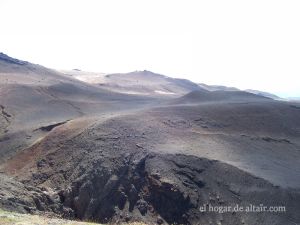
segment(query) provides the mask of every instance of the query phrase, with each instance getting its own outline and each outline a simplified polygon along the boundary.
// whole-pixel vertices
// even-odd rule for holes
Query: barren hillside
[[[86,83],[68,75],[36,65],[1,55],[0,62],[0,97],[1,101],[0,116],[0,153],[1,157],[0,208],[24,213],[49,214],[60,217],[114,224],[132,221],[139,221],[148,224],[224,224],[232,225],[251,224],[275,225],[288,224],[292,225],[300,223],[300,104],[295,102],[283,102],[247,92],[232,90],[208,91],[189,81],[170,78],[147,71],[124,74],[103,75],[101,86],[98,82]],[[284,206],[285,212],[231,212],[223,213],[199,210],[203,207],[237,206],[247,207],[251,205],[271,207]]]

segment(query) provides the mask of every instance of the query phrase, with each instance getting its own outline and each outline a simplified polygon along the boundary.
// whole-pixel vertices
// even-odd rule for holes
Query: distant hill
[[[279,99],[281,98],[271,93],[266,92],[262,91],[254,90],[250,89],[246,89],[245,91],[251,93],[262,96],[274,99]]]
[[[257,95],[243,91],[193,91],[177,99],[172,101],[172,103],[180,104],[189,103],[214,102],[225,101],[243,101],[247,102],[250,101],[254,101],[271,100],[271,99],[266,97]]]
[[[188,80],[184,79],[171,78],[160,74],[154,73],[146,70],[142,71],[136,71],[127,73],[105,74],[99,74],[86,72],[68,71],[64,72],[80,80],[95,84],[97,84],[101,87],[112,91],[130,94],[151,95],[158,96],[167,96],[169,97],[183,95],[191,91],[198,90],[203,90],[205,89],[196,84]]]
[[[67,71],[61,71],[65,74],[82,81],[92,84],[100,86],[100,87],[111,91],[129,94],[144,95],[158,96],[173,97],[178,97],[187,94],[192,91],[242,91],[237,88],[233,87],[229,87],[221,85],[209,85],[202,83],[195,83],[185,79],[172,78],[164,75],[145,70],[143,71],[137,71],[126,73],[122,73],[108,74],[102,73],[88,72],[82,71],[78,69]],[[274,99],[279,99],[279,97],[273,94],[261,91],[248,89],[243,91],[250,93]]]
[[[219,85],[209,85],[201,83],[198,84],[198,85],[206,90],[211,91],[240,91],[240,89],[234,87],[230,87]],[[281,98],[271,93],[266,92],[257,90],[249,89],[245,89],[247,90],[243,90],[243,91],[254,94],[270,98],[275,99],[279,99]]]
[[[204,89],[210,91],[239,91],[239,89],[234,87],[230,87],[219,85],[209,85],[202,83],[197,84]]]

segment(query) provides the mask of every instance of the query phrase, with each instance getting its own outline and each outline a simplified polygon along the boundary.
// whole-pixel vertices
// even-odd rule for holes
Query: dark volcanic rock
[[[136,202],[137,207],[142,215],[145,215],[147,213],[148,205],[148,204],[145,200],[141,199]]]
[[[23,213],[36,213],[49,212],[47,213],[67,215],[64,213],[68,211],[68,216],[72,218],[73,210],[63,206],[57,193],[50,190],[43,190],[39,188],[25,185],[3,174],[0,174],[0,208],[5,209],[11,211],[15,211]]]
[[[261,222],[276,217],[277,225],[288,217],[296,221],[300,220],[295,215],[295,210],[298,211],[296,202],[300,200],[299,194],[291,191],[287,192],[277,188],[265,181],[252,176],[231,166],[215,161],[184,155],[161,155],[152,153],[142,157],[138,154],[132,155],[130,161],[124,161],[108,169],[103,167],[95,168],[73,182],[69,191],[63,194],[65,208],[73,208],[76,218],[104,222],[111,222],[115,223],[132,221],[136,220],[161,224],[165,222],[169,224],[208,224],[210,220],[214,223],[221,221],[225,224],[242,224],[244,220],[242,215],[238,213],[223,214],[207,212],[200,212],[199,207],[208,204],[215,206],[233,205],[237,204],[246,206],[250,204],[279,205],[289,196],[293,196],[291,201],[287,202],[287,214],[278,215],[264,214],[248,214],[249,221],[254,221],[258,218]]]
[[[220,223],[233,225],[248,224],[252,225],[256,224],[277,225],[298,223],[300,219],[299,205],[300,197],[299,190],[285,189],[281,188],[230,165],[216,161],[189,155],[177,154],[162,154],[147,150],[151,148],[150,140],[154,139],[163,134],[146,129],[138,130],[117,119],[113,119],[99,125],[95,124],[74,137],[58,143],[47,141],[40,156],[34,164],[35,168],[26,181],[28,185],[52,187],[58,197],[50,201],[46,198],[38,198],[22,205],[39,210],[50,210],[49,205],[57,207],[56,212],[66,216],[73,216],[78,219],[114,224],[131,221],[141,221],[152,224],[216,224]],[[276,206],[285,205],[286,213],[222,213],[205,211],[201,212],[199,208],[205,206],[235,206],[236,204],[243,206],[255,205]],[[144,148],[137,148],[137,142]],[[55,159],[53,164],[47,163]]]

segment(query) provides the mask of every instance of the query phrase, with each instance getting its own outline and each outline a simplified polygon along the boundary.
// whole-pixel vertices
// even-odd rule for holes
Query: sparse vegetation
[[[68,220],[55,218],[51,217],[35,215],[25,214],[16,213],[14,212],[4,211],[0,209],[0,224],[3,225],[50,225],[48,224],[55,225],[100,225],[97,223],[87,222],[83,222]],[[146,225],[146,224],[139,222],[133,222],[128,225]]]
[[[47,224],[56,225],[90,225],[94,224],[95,225],[95,223],[74,221],[61,219],[48,217],[46,216],[33,215],[27,214],[23,214],[12,212],[11,212],[0,210],[0,224],[3,225],[37,225],[35,224],[42,225],[49,225]]]

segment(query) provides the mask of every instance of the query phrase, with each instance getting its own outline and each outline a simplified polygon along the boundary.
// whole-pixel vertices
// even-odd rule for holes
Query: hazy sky
[[[185,78],[197,82],[235,86],[242,89],[248,88],[269,91],[284,97],[291,96],[300,96],[300,1],[253,0],[249,1],[238,0],[234,1],[196,0],[89,0],[0,0],[0,51],[14,57],[58,69],[70,69],[77,68],[89,71],[108,72],[126,72],[145,69],[171,76]]]

